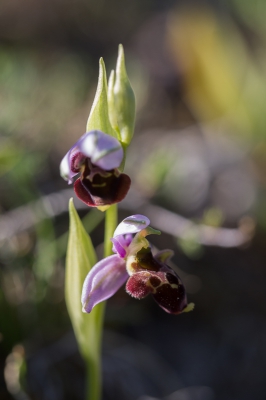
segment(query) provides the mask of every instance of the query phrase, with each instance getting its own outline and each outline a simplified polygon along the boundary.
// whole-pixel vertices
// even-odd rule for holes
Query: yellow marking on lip
[[[106,186],[106,182],[101,183],[103,184],[92,184],[93,187],[105,187]]]
[[[157,291],[157,289],[161,287],[164,283],[163,283],[161,280],[159,285],[155,287],[151,284],[151,283],[149,279],[146,284],[148,286],[152,288],[153,292],[154,295]]]
[[[169,285],[173,288],[178,288],[180,286],[177,284],[171,284]]]

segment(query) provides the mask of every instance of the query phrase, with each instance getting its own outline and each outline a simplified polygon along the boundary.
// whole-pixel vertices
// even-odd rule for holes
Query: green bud
[[[113,85],[113,76],[109,81],[109,92],[113,86],[113,95],[109,95],[110,108],[112,115],[111,119],[117,123],[120,133],[122,145],[123,143],[127,147],[130,143],[134,132],[135,116],[135,96],[128,78],[125,65],[125,60],[123,47],[120,43],[119,48],[118,57],[116,66],[115,81]],[[113,116],[115,111],[116,118]]]
[[[99,62],[99,73],[98,84],[94,100],[88,120],[87,124],[86,131],[87,132],[94,130],[99,130],[103,132],[119,139],[117,133],[112,127],[109,118],[108,104],[107,95],[107,82],[105,66],[103,59],[101,58]]]
[[[115,78],[115,72],[116,71],[112,70],[109,77],[108,84],[108,101],[109,117],[111,124],[114,130],[115,130],[119,133],[117,134],[120,135],[119,129],[117,121],[117,118],[115,106],[114,90]]]

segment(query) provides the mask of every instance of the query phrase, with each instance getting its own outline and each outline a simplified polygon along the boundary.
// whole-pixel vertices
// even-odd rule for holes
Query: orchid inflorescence
[[[96,207],[102,211],[107,210],[110,206],[123,200],[129,191],[131,180],[123,171],[126,157],[125,152],[133,136],[135,116],[135,103],[134,94],[126,73],[123,48],[120,44],[116,70],[111,72],[107,90],[106,72],[103,60],[100,60],[100,69],[98,86],[85,132],[81,138],[73,145],[64,157],[60,165],[61,176],[71,184],[75,176],[81,174],[74,182],[74,190],[78,198],[91,207]],[[142,215],[132,215],[121,222],[116,228],[112,238],[106,238],[111,240],[113,244],[113,253],[95,264],[88,273],[83,286],[82,295],[82,310],[86,313],[90,313],[95,306],[114,295],[121,286],[126,283],[126,292],[136,299],[141,299],[151,294],[162,309],[171,314],[179,314],[193,309],[193,304],[187,304],[185,288],[176,272],[168,264],[170,258],[173,254],[171,250],[164,250],[153,254],[150,244],[145,236],[152,234],[160,234],[160,232],[150,227],[150,222],[148,218]]]
[[[150,222],[148,218],[142,215],[132,215],[121,222],[116,229],[112,238],[114,254],[105,258],[96,264],[91,270],[87,276],[83,285],[82,298],[83,311],[89,313],[95,305],[111,297],[126,281],[126,292],[135,298],[141,299],[151,294],[160,307],[170,314],[179,314],[193,309],[193,304],[188,304],[184,287],[179,277],[174,270],[167,265],[168,261],[173,254],[171,250],[163,250],[154,255],[152,253],[151,248],[146,236],[150,234],[160,234],[160,232],[154,229],[149,226]]]

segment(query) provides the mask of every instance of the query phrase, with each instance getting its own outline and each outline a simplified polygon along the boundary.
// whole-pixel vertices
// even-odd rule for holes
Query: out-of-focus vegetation
[[[119,209],[121,218],[136,212],[147,214],[155,227],[165,233],[153,243],[159,248],[176,248],[174,261],[187,287],[189,299],[197,304],[193,313],[175,318],[163,314],[148,300],[136,302],[121,291],[108,303],[104,357],[104,399],[149,399],[143,395],[171,400],[183,398],[192,399],[244,400],[265,398],[265,294],[266,166],[266,56],[265,1],[236,0],[228,2],[135,1],[129,2],[44,0],[37,2],[12,0],[0,4],[0,326],[0,399],[82,399],[84,370],[76,348],[64,302],[64,260],[68,230],[67,201],[70,195],[65,183],[59,176],[58,166],[63,155],[84,131],[96,87],[99,57],[104,55],[108,74],[115,59],[119,42],[124,44],[128,73],[137,97],[137,131],[128,152],[126,171],[132,178],[133,189]],[[102,212],[81,209],[84,223],[100,253],[103,231]],[[48,197],[58,191],[58,197]]]

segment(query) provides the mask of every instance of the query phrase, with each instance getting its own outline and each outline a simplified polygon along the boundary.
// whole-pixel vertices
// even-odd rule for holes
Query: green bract
[[[111,125],[109,118],[109,114],[107,96],[107,82],[105,65],[102,57],[99,62],[99,73],[98,84],[94,100],[88,120],[86,128],[86,133],[95,130],[99,130],[105,133],[115,137],[119,139],[118,135]]]

